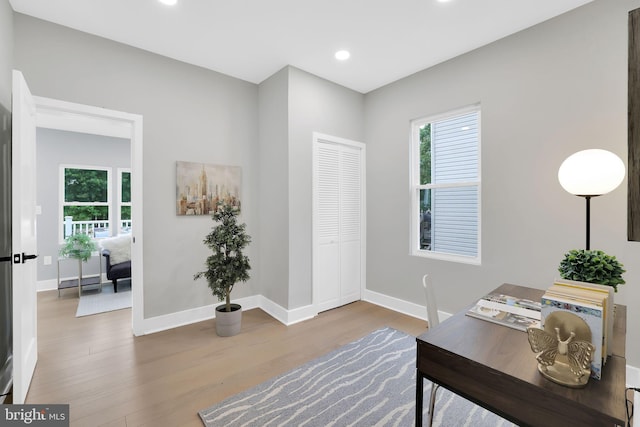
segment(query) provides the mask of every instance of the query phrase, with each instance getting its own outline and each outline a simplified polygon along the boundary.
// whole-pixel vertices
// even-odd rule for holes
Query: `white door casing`
[[[313,302],[317,312],[337,307],[360,299],[365,281],[365,168],[365,144],[336,137],[314,133],[313,142],[313,263],[312,267],[313,287]]]
[[[143,119],[141,115],[111,110],[103,108],[42,97],[34,96],[37,115],[37,127],[123,138],[131,140],[131,184],[132,246],[131,250],[132,270],[132,328],[135,336],[143,335],[149,328],[145,326],[144,311],[143,253],[143,203],[142,190],[143,162],[142,158],[143,148]]]
[[[13,255],[12,282],[13,304],[13,404],[24,404],[37,361],[37,262],[33,257],[37,254],[36,223],[36,110],[33,98],[22,74],[14,69],[13,74],[12,128],[12,249]]]

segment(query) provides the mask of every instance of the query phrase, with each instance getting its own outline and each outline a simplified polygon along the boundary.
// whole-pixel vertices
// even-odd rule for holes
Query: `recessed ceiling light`
[[[160,2],[166,5],[174,6],[177,2],[177,0],[157,0]]]
[[[342,61],[345,60],[347,60],[350,56],[350,52],[346,50],[340,50],[335,53],[335,58]]]

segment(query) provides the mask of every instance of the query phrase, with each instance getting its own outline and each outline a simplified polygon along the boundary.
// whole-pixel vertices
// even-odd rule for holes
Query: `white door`
[[[36,201],[35,183],[36,179],[35,171],[36,111],[34,101],[21,73],[13,70],[12,130],[12,229],[13,267],[12,271],[13,293],[13,400],[14,404],[24,404],[37,360],[37,303],[36,294],[37,264],[35,259],[36,251],[36,219],[35,215]]]
[[[314,216],[313,277],[314,301],[318,312],[341,306],[360,299],[364,272],[364,145],[339,138],[314,134]]]

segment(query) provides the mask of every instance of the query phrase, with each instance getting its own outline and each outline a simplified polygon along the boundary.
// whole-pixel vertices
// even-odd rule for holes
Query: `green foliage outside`
[[[130,220],[131,218],[131,207],[129,206],[121,206],[121,219],[124,220]]]
[[[121,200],[123,203],[127,203],[131,202],[131,183],[130,181],[131,177],[131,173],[127,172],[122,172]]]
[[[431,124],[427,124],[420,128],[420,185],[431,184]],[[430,198],[426,195],[431,192],[429,190],[420,192],[420,203],[421,211],[424,212],[431,209]]]
[[[626,283],[621,275],[627,271],[623,269],[623,265],[613,256],[608,255],[600,250],[574,250],[567,252],[558,269],[562,278],[569,280],[573,280],[612,286],[617,293],[617,285]]]
[[[100,170],[78,169],[67,168],[65,171],[65,202],[108,202],[108,184],[107,180],[108,176],[107,171]],[[72,216],[75,221],[108,220],[108,206],[90,206],[68,205],[63,207],[63,216]],[[122,203],[131,203],[131,173],[127,172],[122,172],[122,184],[121,189]],[[126,220],[131,220],[131,206],[122,206],[121,211],[121,219]]]
[[[85,202],[87,203],[98,202],[108,203],[108,175],[106,170],[100,170],[78,169],[67,168],[65,171],[65,202]],[[64,207],[63,212],[63,216],[72,216],[75,221],[108,220],[108,206],[77,206],[69,205]]]
[[[217,224],[202,242],[213,252],[206,260],[206,270],[194,275],[194,280],[204,277],[207,281],[213,295],[220,301],[226,301],[226,311],[231,312],[230,295],[236,283],[247,281],[250,277],[248,273],[250,269],[249,258],[241,252],[252,240],[246,232],[246,224],[237,224],[237,217],[239,212],[236,207],[226,204],[221,204],[217,210],[212,214],[212,218]]]
[[[108,184],[107,179],[108,175],[106,170],[72,169],[68,167],[65,171],[65,202],[108,202]]]

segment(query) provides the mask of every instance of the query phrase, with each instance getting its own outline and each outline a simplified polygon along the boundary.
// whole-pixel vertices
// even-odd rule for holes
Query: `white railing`
[[[108,237],[111,235],[110,230],[110,222],[106,220],[77,221],[73,221],[73,217],[67,216],[64,220],[64,236],[65,238],[71,235],[78,234],[86,234],[94,238],[99,238]],[[131,232],[131,226],[132,224],[131,220],[121,220],[119,223],[119,229],[117,234],[127,234]]]

